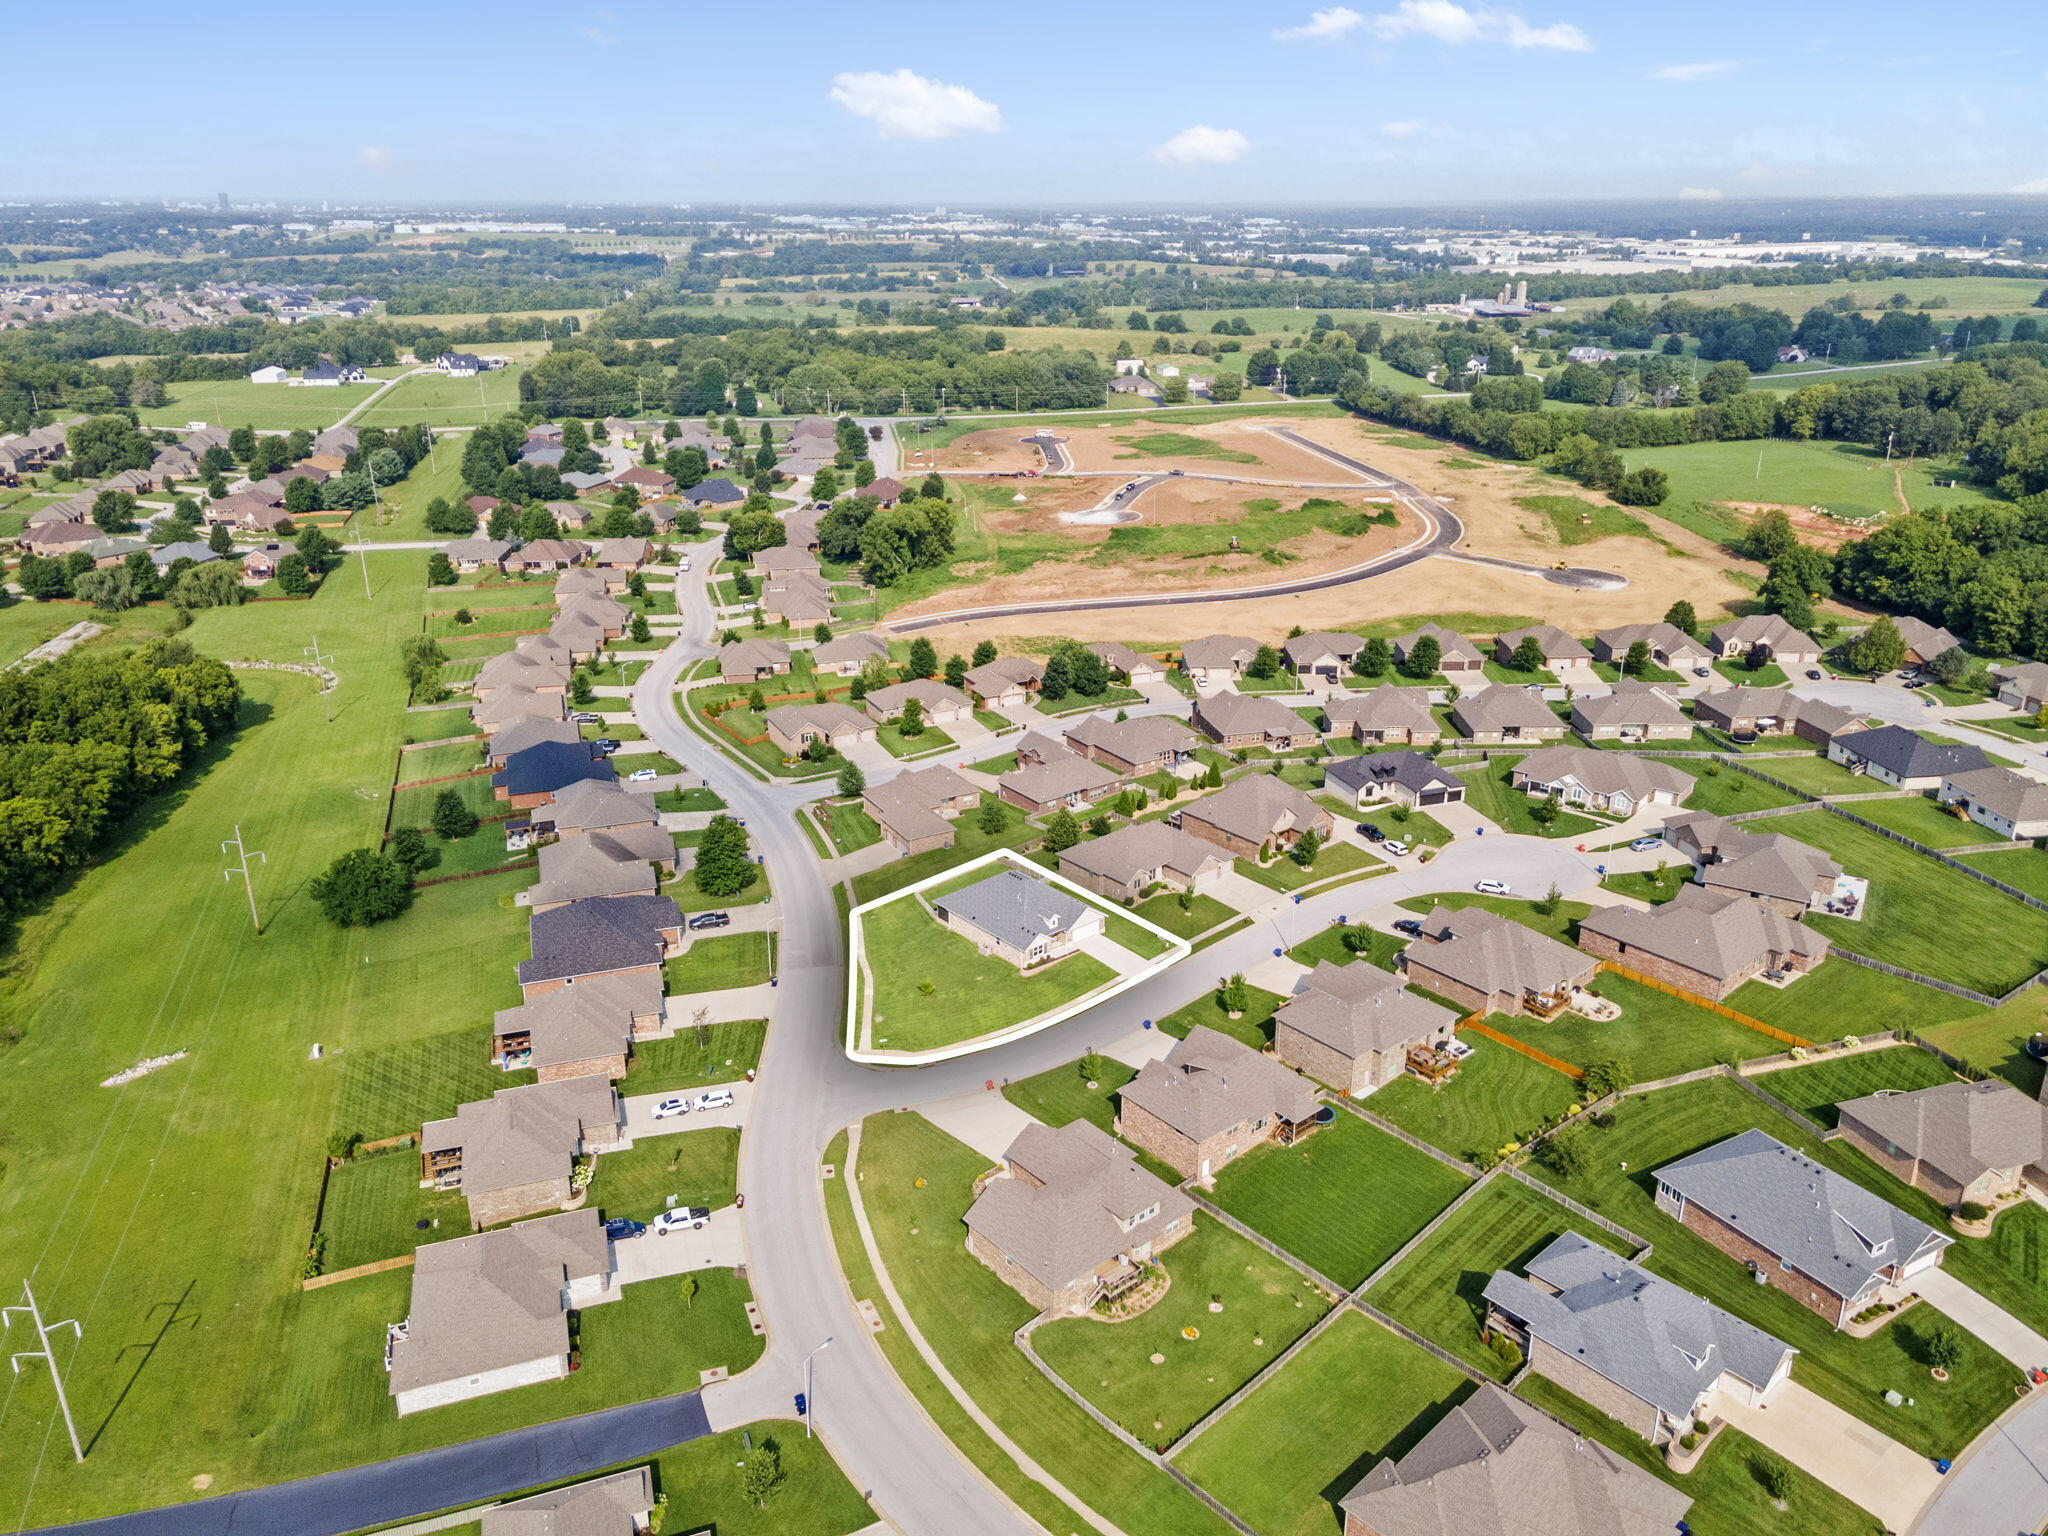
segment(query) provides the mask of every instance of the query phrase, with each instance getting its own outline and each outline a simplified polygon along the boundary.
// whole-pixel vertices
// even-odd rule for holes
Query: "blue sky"
[[[51,127],[16,135],[0,171],[0,197],[174,195],[404,201],[1329,202],[1608,196],[1781,199],[1872,193],[2048,191],[2038,10],[2007,0],[1931,9],[1894,0],[1724,0],[1684,9],[1613,0],[1356,0],[1356,4],[1041,4],[997,7],[914,0],[572,5],[206,4],[173,12],[139,0],[103,0],[86,20],[67,5],[20,8],[12,23],[11,122]]]

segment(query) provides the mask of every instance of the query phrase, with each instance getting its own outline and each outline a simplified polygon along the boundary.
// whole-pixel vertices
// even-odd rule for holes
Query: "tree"
[[[840,492],[840,484],[837,471],[829,465],[820,468],[814,475],[811,490],[812,498],[817,501],[829,503],[837,498]]]
[[[852,799],[862,796],[866,786],[864,774],[858,764],[848,761],[839,769],[836,780],[836,789],[841,798]]]
[[[928,678],[938,671],[938,661],[935,648],[929,639],[920,636],[911,643],[907,661],[907,679],[919,679]]]
[[[1384,676],[1392,665],[1391,647],[1384,637],[1373,637],[1365,641],[1354,663],[1354,670],[1362,677],[1375,678]]]
[[[778,1449],[773,1439],[764,1439],[759,1446],[744,1456],[741,1463],[741,1479],[747,1496],[757,1508],[764,1508],[785,1480]]]
[[[1244,976],[1240,973],[1231,975],[1218,990],[1217,1003],[1228,1016],[1235,1017],[1242,1015],[1249,1008],[1249,990]]]
[[[760,871],[749,855],[749,835],[744,827],[730,815],[718,814],[707,826],[700,841],[693,876],[699,890],[705,895],[730,899],[758,882]]]
[[[1690,601],[1681,599],[1673,603],[1665,613],[1663,621],[1689,637],[1697,638],[1698,621],[1694,606]]]
[[[361,848],[343,854],[309,884],[309,892],[330,922],[342,927],[369,926],[399,915],[409,906],[412,894],[408,872],[395,860],[377,849]]]
[[[451,786],[440,791],[435,800],[429,823],[435,833],[445,841],[453,841],[468,837],[476,831],[479,823],[476,815],[469,807],[458,790]]]
[[[1609,492],[1614,500],[1624,505],[1649,507],[1660,505],[1669,497],[1669,479],[1665,471],[1647,466],[1625,473]]]
[[[928,473],[920,485],[918,492],[919,498],[942,500],[946,499],[947,491],[944,478],[935,470]]]
[[[1055,649],[1066,659],[1069,678],[1073,691],[1087,698],[1098,698],[1107,691],[1110,681],[1109,666],[1100,656],[1078,641],[1065,641]]]
[[[225,555],[233,549],[232,533],[225,523],[217,523],[212,527],[207,540],[208,548],[217,555]]]
[[[1544,1141],[1539,1156],[1544,1165],[1561,1178],[1569,1180],[1583,1173],[1590,1161],[1583,1127],[1577,1123],[1560,1128]]]
[[[906,698],[897,720],[896,725],[899,735],[907,740],[921,736],[926,728],[923,708],[917,697]]]
[[[1548,827],[1554,824],[1561,813],[1561,802],[1557,793],[1554,791],[1530,808],[1530,815],[1539,826]]]
[[[1312,828],[1303,831],[1288,852],[1289,858],[1304,870],[1312,867],[1322,845],[1322,835]]]
[[[1511,663],[1516,669],[1527,672],[1537,672],[1542,670],[1546,659],[1540,642],[1532,635],[1524,638],[1515,648],[1511,657]]]
[[[25,595],[37,601],[46,601],[71,595],[72,579],[63,560],[24,553],[15,576]]]
[[[1964,1355],[1964,1347],[1960,1336],[1953,1326],[1941,1326],[1926,1338],[1925,1355],[1928,1363],[1932,1368],[1945,1371],[1951,1370],[1961,1363]]]
[[[1905,659],[1905,644],[1897,626],[1889,615],[1881,615],[1849,644],[1847,655],[1851,666],[1873,676],[1902,667]]]
[[[645,614],[635,613],[632,618],[628,628],[628,636],[635,644],[648,644],[651,640],[652,632]]]
[[[1790,1466],[1783,1460],[1773,1455],[1759,1453],[1752,1458],[1753,1473],[1772,1500],[1781,1504],[1788,1501],[1794,1489],[1794,1479]]]
[[[453,564],[444,551],[434,551],[429,558],[427,569],[427,579],[430,586],[451,586],[457,584],[458,576]]]
[[[310,570],[316,573],[326,571],[338,554],[338,546],[318,527],[308,527],[298,534],[294,544],[295,551],[303,556]]]
[[[1937,655],[1930,664],[1930,670],[1936,681],[1947,687],[1957,687],[1970,674],[1974,665],[1973,658],[1961,646],[1952,646]]]
[[[1108,834],[1113,826],[1107,815],[1099,814],[1090,819],[1086,825],[1087,830],[1091,836],[1100,837]]]
[[[1595,1099],[1623,1092],[1635,1082],[1632,1064],[1625,1058],[1609,1058],[1589,1063],[1585,1070],[1584,1087]]]
[[[1263,644],[1258,647],[1253,659],[1247,668],[1247,675],[1255,679],[1266,680],[1278,676],[1282,666],[1282,658],[1278,649],[1269,644]]]
[[[948,656],[944,670],[944,677],[948,686],[958,690],[965,690],[968,665],[964,658],[956,653]]]
[[[88,602],[103,612],[117,612],[135,607],[145,600],[145,596],[133,572],[122,566],[108,569],[94,569],[83,572],[72,580],[72,595]]]
[[[1056,853],[1071,848],[1081,839],[1081,828],[1073,813],[1066,806],[1060,806],[1047,821],[1042,842],[1046,851]]]
[[[1007,815],[999,801],[992,798],[984,801],[977,818],[977,828],[986,835],[1002,834],[1008,823]]]
[[[997,659],[998,652],[993,640],[983,639],[976,644],[970,663],[975,667],[985,666]]]
[[[131,493],[123,491],[101,491],[95,496],[92,508],[92,521],[103,533],[114,534],[130,531],[135,527],[136,500]]]
[[[1409,648],[1409,653],[1401,668],[1402,672],[1409,677],[1418,679],[1430,677],[1437,672],[1441,662],[1441,645],[1434,635],[1423,634]]]
[[[295,552],[279,560],[276,573],[279,589],[285,596],[302,597],[311,595],[314,584],[305,558]]]
[[[386,848],[387,856],[397,862],[406,872],[409,878],[414,877],[431,862],[432,856],[423,833],[417,827],[401,827],[392,833]]]
[[[587,674],[579,671],[571,677],[569,696],[572,704],[579,708],[587,709],[595,700],[594,687]],[[758,711],[760,707],[760,690],[753,690],[754,708]]]
[[[1624,658],[1623,670],[1627,675],[1637,677],[1645,676],[1653,666],[1651,647],[1646,640],[1637,640],[1631,644]]]

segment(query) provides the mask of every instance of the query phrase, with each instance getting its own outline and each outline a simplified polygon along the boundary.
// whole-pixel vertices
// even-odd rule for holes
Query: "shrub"
[[[1698,1432],[1689,1430],[1680,1437],[1680,1445],[1683,1450],[1690,1452],[1698,1447],[1701,1437]]]
[[[337,1161],[346,1161],[352,1158],[364,1139],[359,1131],[337,1131],[330,1135],[327,1142],[327,1156]]]
[[[1503,1332],[1495,1332],[1488,1341],[1489,1349],[1511,1372],[1520,1367],[1523,1359],[1523,1351],[1513,1338]]]
[[[1981,1222],[1989,1216],[1989,1209],[1983,1204],[1972,1201],[1965,1201],[1958,1206],[1956,1212],[1957,1217],[1966,1222]]]
[[[1789,1464],[1774,1456],[1760,1454],[1752,1460],[1752,1469],[1757,1479],[1772,1499],[1781,1502],[1788,1500],[1793,1488],[1793,1477]]]

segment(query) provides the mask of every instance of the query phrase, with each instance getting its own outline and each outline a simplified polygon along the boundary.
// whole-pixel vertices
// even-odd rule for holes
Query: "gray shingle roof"
[[[663,1012],[664,990],[660,976],[649,973],[633,973],[587,979],[494,1014],[493,1035],[504,1036],[524,1030],[530,1037],[533,1068],[556,1066],[627,1051],[635,1016],[658,1016]]]
[[[528,893],[533,904],[540,905],[635,894],[656,894],[655,862],[674,869],[678,851],[670,834],[658,827],[639,827],[597,832],[544,844],[539,851],[539,879]]]
[[[1712,629],[1710,638],[1723,651],[1747,652],[1759,644],[1776,653],[1817,654],[1823,647],[1777,614],[1756,614],[1728,621]]]
[[[1062,852],[1060,864],[1122,884],[1129,884],[1133,879],[1154,879],[1161,870],[1169,870],[1188,882],[1210,863],[1228,865],[1230,856],[1214,844],[1167,825],[1163,820],[1128,824],[1100,838],[1088,840]]]
[[[1446,660],[1479,661],[1484,659],[1482,652],[1467,638],[1432,621],[1414,631],[1396,638],[1392,643],[1392,650],[1397,659],[1405,660],[1422,637],[1431,636],[1437,640],[1441,656]]]
[[[1265,737],[1286,739],[1317,734],[1316,729],[1292,709],[1269,697],[1225,691],[1197,700],[1193,707],[1194,719],[1214,734],[1225,737],[1256,734]]]
[[[2004,766],[1991,766],[1947,775],[1942,792],[1952,798],[1957,794],[1995,814],[2016,822],[2048,818],[2048,785]]]
[[[1063,749],[1056,755],[1048,754],[1042,763],[1022,766],[1000,777],[997,784],[1035,804],[1044,805],[1077,793],[1084,795],[1111,787],[1119,782],[1119,777],[1114,771]]]
[[[888,644],[879,636],[866,632],[837,636],[832,640],[814,648],[812,654],[813,662],[821,666],[840,664],[850,661],[859,664],[871,658],[888,659]]]
[[[1595,960],[1523,924],[1478,906],[1455,910],[1439,905],[1423,920],[1425,934],[1439,941],[1409,947],[1408,960],[1489,994],[1529,990],[1548,992],[1569,981],[1579,981],[1595,967]]]
[[[1546,661],[1555,662],[1588,661],[1592,654],[1581,642],[1556,625],[1538,624],[1504,632],[1496,637],[1496,646],[1511,654],[1527,638],[1535,638],[1542,649]]]
[[[636,1536],[636,1518],[652,1509],[654,1498],[649,1469],[643,1465],[485,1510],[481,1520],[481,1536]]]
[[[617,782],[617,773],[608,759],[599,755],[593,743],[542,741],[507,756],[504,767],[492,776],[492,787],[505,789],[509,795],[552,793],[578,781]]]
[[[1270,774],[1258,774],[1235,781],[1216,793],[1187,806],[1183,814],[1250,841],[1261,842],[1287,830],[1313,826],[1326,834],[1333,822],[1327,811],[1301,790]]]
[[[1843,1102],[1837,1107],[1844,1118],[1851,1118],[1959,1184],[1966,1185],[1990,1170],[2011,1170],[2048,1162],[2048,1107],[2000,1079],[1977,1082],[1952,1082],[1904,1093],[1882,1093]]]
[[[1364,642],[1358,635],[1346,632],[1317,631],[1291,637],[1283,643],[1282,650],[1289,663],[1296,668],[1329,659],[1347,663],[1362,650]]]
[[[1653,685],[1639,683],[1631,684],[1624,679],[1610,694],[1582,697],[1573,704],[1574,722],[1590,729],[1605,727],[1684,727],[1690,724],[1672,697]]]
[[[593,1127],[617,1125],[619,1118],[618,1098],[607,1079],[592,1076],[561,1079],[498,1090],[491,1098],[461,1104],[453,1117],[424,1123],[419,1144],[423,1155],[458,1148],[461,1153],[461,1186],[468,1196],[567,1177],[572,1159],[583,1150],[585,1133]]]
[[[986,934],[1020,951],[1029,949],[1034,942],[1069,931],[1093,907],[1076,896],[1015,869],[1004,869],[971,885],[932,899],[933,908],[969,923]]]
[[[1464,693],[1452,706],[1452,720],[1465,735],[1479,736],[1511,728],[1528,732],[1552,731],[1562,735],[1566,724],[1536,695],[1518,686],[1496,685]]]
[[[1110,753],[1122,761],[1135,763],[1148,761],[1172,752],[1189,752],[1200,746],[1200,738],[1186,722],[1170,715],[1141,716],[1119,722],[1110,715],[1090,715],[1065,729],[1067,740]]]
[[[1258,642],[1242,636],[1215,634],[1186,642],[1182,647],[1183,667],[1190,671],[1239,667],[1248,664],[1257,652]]]
[[[637,896],[584,900],[533,915],[529,919],[532,958],[518,964],[520,983],[596,974],[662,963],[663,945],[658,929],[680,927],[682,919],[675,902],[667,896]]]
[[[540,815],[560,832],[566,834],[642,825],[658,825],[659,815],[651,798],[634,792],[616,784],[604,784],[592,781],[574,784],[565,788]]]
[[[1651,956],[1666,959],[1724,981],[1753,970],[1767,956],[1778,955],[1824,956],[1830,945],[1823,935],[1751,898],[1688,884],[1670,901],[1645,911],[1620,906],[1597,908],[1581,921],[1581,931],[1604,935]]]
[[[1530,752],[1517,763],[1513,772],[1545,786],[1572,780],[1593,794],[1605,797],[1622,792],[1639,802],[1654,792],[1667,792],[1681,800],[1693,790],[1694,776],[1669,764],[1627,752],[1604,751],[1593,747],[1554,746]]]
[[[878,784],[868,784],[862,798],[871,816],[883,827],[902,840],[911,841],[948,832],[952,823],[937,810],[944,803],[963,798],[977,802],[980,790],[948,766],[938,765],[906,772]]]
[[[1357,726],[1373,731],[1416,730],[1437,733],[1442,729],[1430,709],[1426,689],[1405,687],[1390,683],[1383,683],[1365,693],[1357,695],[1331,695],[1324,703],[1324,713],[1332,731],[1348,731]]]
[[[1670,818],[1663,828],[1665,839],[1682,852],[1708,861],[1702,872],[1703,882],[1753,894],[1806,903],[1831,892],[1841,872],[1838,864],[1822,851],[1782,834],[1752,832],[1739,824],[1701,811]]]
[[[1355,794],[1374,788],[1397,785],[1417,794],[1433,789],[1465,789],[1464,781],[1448,770],[1438,768],[1429,758],[1415,752],[1381,752],[1333,759],[1325,765],[1325,780]]]
[[[1900,725],[1886,725],[1874,729],[1835,736],[1831,744],[1901,779],[1941,777],[1991,766],[1989,759],[1979,747],[1962,744],[1937,744]]]

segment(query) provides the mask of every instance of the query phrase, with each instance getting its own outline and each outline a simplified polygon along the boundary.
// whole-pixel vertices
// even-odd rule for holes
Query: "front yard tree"
[[[286,556],[278,562],[276,574],[279,590],[287,596],[302,597],[309,596],[314,588],[307,562],[303,556],[294,553]]]
[[[1905,660],[1905,644],[1897,627],[1889,615],[1881,615],[1850,644],[1847,657],[1854,668],[1873,676],[1901,668]]]
[[[1068,658],[1061,650],[1056,648],[1049,657],[1041,676],[1040,689],[1041,698],[1047,701],[1058,702],[1064,699],[1071,690],[1073,682],[1071,667]]]
[[[749,834],[740,823],[728,815],[721,814],[714,817],[706,828],[698,848],[694,877],[699,890],[710,897],[727,898],[737,895],[757,882],[760,869],[749,856]]]
[[[1441,661],[1441,645],[1434,636],[1426,634],[1418,638],[1410,650],[1402,669],[1404,673],[1412,678],[1428,678],[1436,673]]]
[[[947,494],[945,482],[942,476],[935,470],[928,473],[919,488],[918,495],[922,498],[944,500]]]
[[[906,739],[912,739],[921,735],[926,730],[922,705],[917,698],[912,697],[905,700],[897,721],[898,734]]]
[[[1231,975],[1218,991],[1217,1000],[1224,1012],[1231,1018],[1240,1017],[1249,1007],[1249,989],[1244,976],[1240,973]]]
[[[864,774],[858,764],[848,761],[839,769],[836,781],[837,792],[842,798],[851,799],[861,796],[864,792],[866,785]]]
[[[773,1439],[764,1439],[756,1449],[746,1454],[741,1463],[741,1477],[747,1495],[757,1508],[764,1508],[785,1480],[778,1449]]]
[[[1954,1327],[1944,1326],[1935,1330],[1926,1340],[1925,1352],[1928,1363],[1932,1368],[1944,1371],[1953,1370],[1962,1360],[1965,1351],[1961,1339]]]
[[[1070,678],[1074,691],[1086,697],[1098,697],[1107,691],[1110,681],[1108,665],[1101,657],[1078,642],[1066,642],[1060,649],[1066,655],[1070,671]]]
[[[443,840],[452,841],[469,836],[477,830],[478,818],[465,802],[459,791],[451,786],[440,791],[436,798],[430,820],[431,827]]]
[[[1512,654],[1512,665],[1517,669],[1528,672],[1537,672],[1543,669],[1545,658],[1540,642],[1533,636],[1527,636],[1517,645]]]
[[[993,640],[984,639],[977,643],[971,658],[971,666],[978,667],[986,665],[997,659],[998,652]]]
[[[1073,847],[1081,838],[1081,828],[1071,810],[1061,805],[1047,821],[1043,838],[1043,845],[1046,851],[1057,853]]]
[[[837,471],[830,466],[823,466],[814,475],[811,491],[814,500],[829,503],[838,497],[840,488]]]
[[[1949,687],[1958,687],[1971,672],[1973,663],[1969,653],[1959,646],[1952,646],[1937,655],[1930,664],[1930,671],[1937,682]]]
[[[1322,835],[1311,828],[1305,830],[1290,849],[1288,855],[1299,867],[1306,869],[1311,868],[1322,846]]]
[[[1690,601],[1681,599],[1673,603],[1664,616],[1664,622],[1690,637],[1697,638],[1698,621],[1694,606]]]
[[[1794,1479],[1789,1465],[1777,1456],[1765,1455],[1755,1458],[1756,1475],[1771,1499],[1782,1506],[1788,1501],[1794,1489]]]
[[[1384,637],[1374,637],[1365,641],[1353,666],[1360,676],[1375,678],[1385,676],[1392,663],[1390,644]]]
[[[370,926],[405,912],[411,898],[409,873],[394,859],[376,849],[362,848],[340,855],[308,888],[330,922],[342,927]]]
[[[580,709],[586,709],[595,699],[594,689],[587,674],[579,670],[572,677],[570,688],[570,698],[572,703]]]
[[[218,555],[225,555],[230,552],[233,546],[232,534],[226,523],[216,523],[212,528],[207,539],[208,549]]]
[[[427,578],[430,586],[451,586],[456,584],[458,579],[454,566],[445,552],[435,551],[430,556],[427,569]]]
[[[639,644],[645,644],[651,641],[652,632],[645,614],[635,614],[630,623],[628,632],[630,640]]]
[[[1262,680],[1274,678],[1279,674],[1282,663],[1280,652],[1271,644],[1261,644],[1247,670],[1251,677]]]
[[[916,679],[930,678],[939,668],[935,648],[929,639],[920,637],[912,642],[908,655],[909,678]]]
[[[821,622],[814,626],[813,633],[813,639],[815,643],[821,645],[829,643],[834,638],[829,624]]]
[[[1638,640],[1629,647],[1624,659],[1623,670],[1627,675],[1640,677],[1646,675],[1653,665],[1651,650],[1647,641]]]

